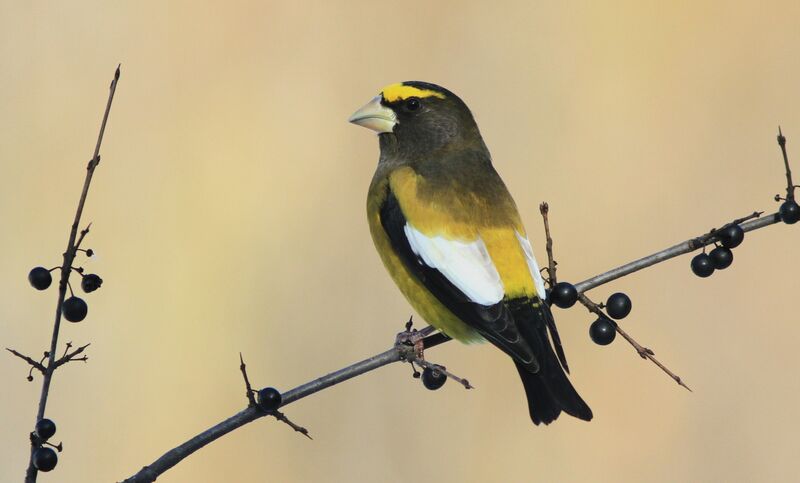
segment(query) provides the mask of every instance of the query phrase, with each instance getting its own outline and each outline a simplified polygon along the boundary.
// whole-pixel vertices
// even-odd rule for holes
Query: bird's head
[[[463,101],[447,89],[434,84],[416,81],[407,81],[385,87],[379,94],[350,117],[349,121],[377,132],[381,140],[381,146],[388,144],[416,151],[432,150],[453,143],[463,143],[482,142],[477,126],[469,109]]]

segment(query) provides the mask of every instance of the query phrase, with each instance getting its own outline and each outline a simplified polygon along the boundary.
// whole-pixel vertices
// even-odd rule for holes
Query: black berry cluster
[[[34,451],[32,455],[32,463],[37,470],[44,472],[48,472],[56,467],[58,460],[57,452],[50,447],[44,446],[47,442],[56,432],[56,425],[51,419],[41,419],[36,424],[32,439],[38,446]],[[60,450],[60,445],[56,447]]]
[[[614,320],[620,320],[629,315],[632,309],[632,302],[629,296],[624,293],[618,292],[611,295],[607,300],[605,305],[606,311],[609,317],[603,316],[597,318],[591,325],[589,331],[590,338],[596,343],[600,345],[607,345],[614,341],[617,331],[617,324]]]
[[[713,274],[715,270],[721,270],[729,267],[733,262],[733,254],[732,249],[740,245],[744,238],[744,230],[737,224],[728,224],[717,232],[717,237],[719,241],[719,245],[714,248],[708,254],[704,252],[697,255],[691,260],[691,268],[695,275],[705,278]]]
[[[88,312],[88,305],[83,299],[73,294],[62,303],[62,313],[65,319],[71,322],[79,322],[85,319]],[[38,290],[46,290],[52,283],[52,278],[51,271],[61,267],[57,267],[49,270],[38,265],[29,272],[28,279],[31,285]],[[82,276],[81,287],[85,293],[90,293],[100,288],[103,282],[102,278],[96,274],[84,274],[82,268],[78,267],[73,270]],[[90,249],[85,251],[87,255],[91,257],[94,252]]]
[[[596,343],[600,345],[608,345],[615,339],[616,333],[616,321],[624,318],[631,312],[632,306],[632,302],[629,296],[624,293],[618,292],[611,295],[606,302],[605,306],[608,316],[603,315],[597,319],[590,325],[589,332],[590,338]],[[561,308],[568,308],[573,306],[578,300],[578,292],[574,285],[567,282],[558,282],[549,293],[547,302]]]

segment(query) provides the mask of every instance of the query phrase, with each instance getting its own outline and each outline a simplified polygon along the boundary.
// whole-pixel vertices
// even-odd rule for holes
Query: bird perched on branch
[[[449,336],[467,343],[487,340],[512,357],[525,387],[531,420],[536,424],[553,422],[562,411],[588,422],[593,415],[567,378],[568,366],[546,297],[543,281],[514,201],[495,169],[471,112],[462,100],[446,89],[430,83],[413,81],[387,86],[381,93],[352,115],[349,121],[377,132],[380,146],[380,161],[368,192],[367,209],[372,238],[385,266],[407,300],[426,321]]]

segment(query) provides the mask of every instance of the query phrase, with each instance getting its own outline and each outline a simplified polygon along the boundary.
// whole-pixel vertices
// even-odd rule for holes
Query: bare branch
[[[206,445],[236,429],[269,414],[255,407],[249,407],[223,421],[172,449],[167,452],[151,464],[142,468],[138,473],[127,479],[122,483],[151,483],[160,475],[174,466],[188,456]],[[410,348],[397,345],[391,349],[304,384],[282,394],[282,407],[327,388],[381,367],[391,363],[398,362],[408,355]]]
[[[63,255],[63,260],[59,285],[58,298],[48,361],[44,375],[36,419],[37,422],[43,418],[47,403],[52,376],[56,366],[56,353],[61,320],[61,311],[68,285],[73,261],[80,243],[89,231],[89,226],[81,233],[81,239],[76,243],[77,232],[93,175],[96,168],[100,161],[100,150],[120,73],[120,69],[118,65],[113,79],[110,85],[108,97],[93,155],[87,166],[87,171],[73,223],[70,232],[66,250]],[[26,472],[25,483],[34,483],[37,478],[38,471],[33,464],[32,456],[37,447],[32,443],[31,448],[31,458]]]
[[[592,277],[581,282],[574,284],[579,293],[582,293],[622,277],[662,262],[693,251],[715,242],[717,237],[710,232],[685,241],[660,251]],[[745,232],[752,231],[781,222],[778,212],[739,224]]]

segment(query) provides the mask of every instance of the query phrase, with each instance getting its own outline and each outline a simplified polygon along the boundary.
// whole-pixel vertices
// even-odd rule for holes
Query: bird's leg
[[[420,330],[413,329],[413,321],[411,317],[405,325],[405,330],[397,334],[396,338],[395,347],[398,349],[401,360],[408,362],[412,367],[414,379],[422,377],[415,365],[435,372],[438,378],[438,373],[441,373],[444,377],[452,379],[468,389],[475,388],[465,379],[457,376],[447,371],[444,366],[426,361],[424,357],[425,339],[437,330],[430,325]],[[444,335],[443,340],[450,339]],[[441,387],[440,383],[436,388]]]

